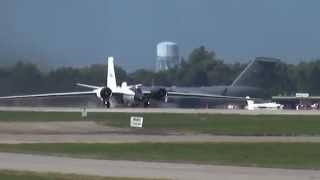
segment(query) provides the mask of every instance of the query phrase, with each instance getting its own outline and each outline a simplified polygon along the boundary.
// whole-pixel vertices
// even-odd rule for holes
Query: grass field
[[[299,135],[320,135],[320,116],[306,116],[272,115],[240,115],[232,114],[228,115],[216,114],[159,114],[155,113],[151,114],[145,113],[138,114],[128,113],[89,113],[87,120],[92,120],[104,125],[126,128],[129,127],[129,120],[130,116],[144,116],[144,128],[139,131],[149,131],[151,130],[156,132],[166,130],[181,132],[205,133],[223,135],[288,135],[292,136]],[[68,112],[0,112],[0,122],[21,121],[77,121],[82,120],[80,113]]]
[[[288,168],[320,169],[320,143],[139,143],[133,144],[38,144],[0,145],[0,152],[7,152],[37,154],[42,154],[60,156],[66,156],[84,158],[104,159],[123,160],[156,161],[165,162],[177,162],[202,164],[227,165],[248,166]]]
[[[106,177],[88,176],[80,175],[65,174],[49,173],[40,173],[24,171],[18,171],[4,170],[0,170],[0,179],[3,180],[150,180],[152,179],[132,178],[126,178]]]

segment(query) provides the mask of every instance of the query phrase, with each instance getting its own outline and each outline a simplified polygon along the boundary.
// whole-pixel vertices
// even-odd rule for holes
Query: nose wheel
[[[110,108],[111,104],[110,105],[110,101],[107,101],[106,103],[106,107],[109,108]]]
[[[108,108],[110,108],[111,104],[110,101],[103,101],[103,104]]]

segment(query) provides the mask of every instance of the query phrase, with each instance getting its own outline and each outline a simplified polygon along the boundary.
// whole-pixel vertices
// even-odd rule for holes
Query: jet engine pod
[[[134,101],[139,102],[143,101],[144,99],[145,98],[141,88],[137,88],[133,91],[135,92],[134,99]]]
[[[102,88],[100,92],[100,97],[104,100],[109,100],[112,95],[112,90],[110,88],[106,87],[104,88]]]
[[[151,90],[150,97],[151,98],[159,101],[164,100],[166,99],[167,95],[167,90],[164,88],[159,88]]]

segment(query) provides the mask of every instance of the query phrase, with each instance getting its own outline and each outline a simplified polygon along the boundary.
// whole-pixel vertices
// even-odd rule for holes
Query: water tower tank
[[[157,46],[157,56],[156,67],[156,71],[167,70],[173,67],[179,63],[179,49],[177,44],[173,42],[159,42]]]

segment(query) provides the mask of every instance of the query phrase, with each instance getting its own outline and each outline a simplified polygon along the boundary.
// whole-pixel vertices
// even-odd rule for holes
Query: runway
[[[320,111],[316,110],[298,110],[300,111],[292,110],[256,110],[252,111],[248,110],[238,110],[216,109],[193,109],[171,108],[113,108],[109,109],[103,108],[86,108],[86,112],[107,112],[130,113],[172,113],[195,114],[230,114],[253,115],[320,115]],[[21,111],[42,112],[82,112],[84,108],[56,107],[0,107],[0,111]]]
[[[25,171],[48,172],[68,173],[88,175],[103,176],[126,177],[151,178],[160,178],[175,179],[192,180],[196,179],[207,180],[217,179],[236,180],[271,180],[316,180],[320,179],[320,171],[306,170],[289,170],[265,168],[253,168],[243,167],[221,166],[197,165],[190,164],[164,163],[131,161],[94,160],[90,159],[80,159],[48,156],[7,153],[0,153],[0,169],[19,170]]]
[[[45,172],[69,173],[101,176],[132,177],[143,178],[159,178],[191,180],[197,179],[208,180],[214,179],[237,180],[267,180],[271,179],[276,180],[320,180],[320,171],[306,170],[289,170],[266,168],[222,166],[169,163],[153,162],[124,161],[82,159],[36,155],[32,155],[8,153],[0,153],[0,169]],[[260,143],[277,142],[281,143],[296,142],[301,142],[320,143],[320,136],[218,136],[207,134],[201,134],[170,132],[158,132],[158,134],[143,134],[143,132],[135,131],[129,128],[119,128],[104,126],[97,124],[93,121],[73,121],[67,122],[63,121],[45,122],[28,122],[19,121],[15,122],[0,122],[0,144],[43,143],[140,143],[144,142],[163,143],[227,143],[231,142],[244,143]],[[96,109],[85,109],[89,112],[148,113],[190,113],[222,114],[267,115],[320,115],[319,111],[258,111],[236,110],[198,109],[143,109],[139,108],[103,109]],[[0,111],[29,111],[52,112],[80,112],[84,109],[78,108],[48,108],[26,107],[0,107]]]

